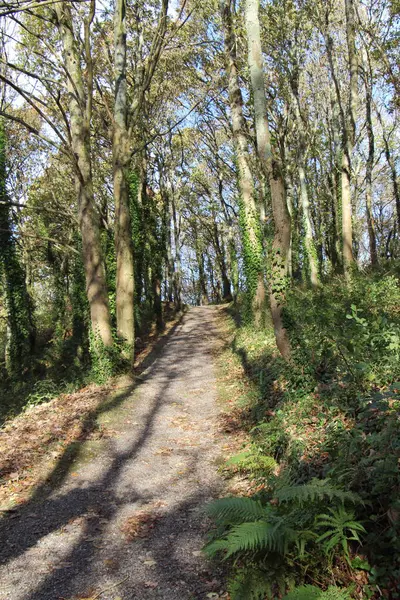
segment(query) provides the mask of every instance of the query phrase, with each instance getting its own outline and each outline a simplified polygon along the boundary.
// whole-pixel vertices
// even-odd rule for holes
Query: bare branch
[[[0,17],[1,17],[39,8],[51,5],[59,2],[63,2],[64,0],[38,0],[30,2],[19,2],[14,5],[10,5],[4,10],[0,13]],[[89,0],[69,0],[74,3],[79,3],[86,2]]]

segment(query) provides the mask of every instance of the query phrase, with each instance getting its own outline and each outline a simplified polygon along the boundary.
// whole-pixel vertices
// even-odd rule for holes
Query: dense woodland
[[[225,303],[236,325],[231,352],[244,365],[250,384],[241,420],[252,441],[244,453],[232,460],[232,468],[249,474],[252,497],[221,500],[209,508],[218,525],[205,551],[230,565],[232,598],[327,598],[400,598],[399,479],[400,331],[399,255],[400,249],[400,24],[399,0],[181,0],[134,0],[3,0],[0,9],[0,302],[1,416],[10,418],[20,410],[91,381],[103,382],[116,373],[130,369],[149,329],[163,330],[166,320],[187,306]]]

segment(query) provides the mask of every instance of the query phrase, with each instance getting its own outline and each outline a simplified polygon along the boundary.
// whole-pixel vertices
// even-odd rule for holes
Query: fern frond
[[[327,498],[330,500],[337,500],[343,503],[347,502],[351,502],[355,504],[361,502],[360,496],[352,492],[344,491],[335,487],[327,480],[323,480],[313,479],[310,483],[302,485],[292,485],[284,486],[276,490],[275,496],[280,503],[295,503],[301,506],[311,502],[321,501]]]
[[[228,547],[228,543],[226,539],[218,539],[208,543],[205,547],[204,545],[203,551],[206,555],[207,557],[212,558],[216,556],[217,554],[222,553],[226,551]]]
[[[281,553],[286,555],[289,544],[296,538],[296,532],[289,528],[281,521],[271,523],[264,521],[254,521],[256,522],[242,523],[233,527],[226,538],[228,545],[227,557],[240,552],[249,552],[247,551],[257,552],[263,550]]]
[[[265,598],[272,599],[272,591],[270,582],[269,582],[265,573],[259,569],[249,567],[251,568],[239,570],[229,583],[228,589],[232,600],[264,600]]]
[[[261,503],[253,499],[246,497],[227,497],[215,501],[209,504],[206,509],[208,515],[217,521],[227,521],[233,523],[254,521],[265,518],[269,512],[268,508],[263,507]]]
[[[283,600],[319,600],[321,597],[321,590],[311,585],[307,585],[305,586],[299,587],[295,589],[287,595],[285,596]]]
[[[314,540],[318,537],[316,533],[310,530],[305,530],[301,531],[298,531],[294,541],[297,551],[299,558],[304,559],[306,546],[308,541]]]
[[[342,546],[343,552],[348,563],[350,561],[348,543],[350,541],[354,541],[361,542],[358,533],[366,533],[365,529],[362,524],[354,520],[354,512],[348,512],[343,506],[336,509],[328,509],[330,514],[321,514],[316,517],[315,523],[317,528],[322,529],[326,529],[316,540],[317,543],[322,543],[325,550],[329,555],[338,546]]]
[[[332,586],[328,588],[328,590],[324,591],[312,585],[307,585],[295,589],[283,598],[283,600],[350,600],[351,598],[350,591]]]

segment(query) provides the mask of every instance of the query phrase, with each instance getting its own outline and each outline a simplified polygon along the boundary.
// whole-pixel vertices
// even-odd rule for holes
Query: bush
[[[213,541],[207,549],[209,554],[222,557],[232,563],[232,598],[280,597],[295,585],[313,584],[316,579],[326,591],[318,590],[317,598],[344,598],[357,588],[357,594],[370,598],[380,589],[393,598],[399,597],[400,581],[400,475],[399,471],[400,445],[400,292],[397,278],[391,274],[354,275],[349,286],[340,277],[319,290],[291,289],[285,309],[285,322],[293,349],[293,362],[287,366],[276,353],[272,330],[254,331],[248,326],[238,326],[231,353],[239,359],[250,382],[245,388],[253,421],[246,451],[231,461],[231,467],[248,474],[258,492],[253,498],[261,512],[251,509],[251,499],[236,499],[245,503],[236,505],[227,499],[231,512],[218,512],[218,505],[210,509],[216,521]],[[288,600],[303,596],[304,589],[300,587]],[[326,485],[333,496],[320,497]],[[360,499],[349,507],[351,497]],[[331,588],[333,583],[349,589]],[[357,555],[362,543],[363,555]]]

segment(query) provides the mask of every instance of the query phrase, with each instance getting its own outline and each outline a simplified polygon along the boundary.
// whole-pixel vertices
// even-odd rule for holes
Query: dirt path
[[[212,363],[212,349],[217,332],[215,307],[191,309],[142,376],[134,391],[126,390],[117,421],[112,423],[115,433],[93,459],[76,464],[71,472],[66,472],[58,489],[41,489],[40,498],[0,522],[0,600],[54,600],[82,598],[106,600],[150,599],[183,600],[218,597],[222,585],[199,552],[205,540],[205,522],[201,509],[206,501],[220,494],[224,484],[217,472],[217,459],[222,453],[223,440],[217,429],[216,381]]]

